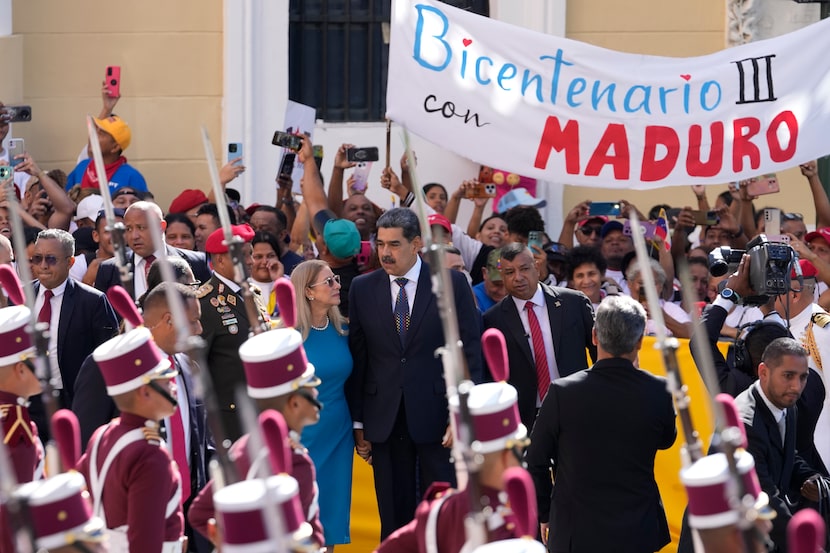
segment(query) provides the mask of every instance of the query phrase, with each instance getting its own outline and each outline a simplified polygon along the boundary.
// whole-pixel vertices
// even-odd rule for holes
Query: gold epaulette
[[[813,313],[811,317],[812,322],[820,327],[824,328],[830,324],[830,313],[822,312],[817,313]]]
[[[197,298],[201,299],[208,294],[213,290],[213,286],[209,283],[205,283],[197,289],[196,294]]]
[[[2,419],[2,427],[4,431],[3,440],[3,444],[9,444],[12,438],[18,433],[23,433],[32,444],[35,439],[31,425],[22,414],[22,407],[18,405],[5,404],[0,406],[0,419]]]

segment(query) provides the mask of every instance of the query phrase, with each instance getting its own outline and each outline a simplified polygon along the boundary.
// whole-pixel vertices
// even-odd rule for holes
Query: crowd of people
[[[786,524],[797,509],[818,504],[830,463],[830,387],[824,384],[822,353],[830,348],[830,205],[813,162],[801,165],[816,211],[816,230],[809,232],[802,213],[780,213],[780,237],[798,257],[786,267],[788,287],[784,293],[755,302],[748,255],[721,276],[712,276],[710,254],[754,246],[772,223],[742,181],[710,203],[704,187],[692,186],[693,205],[653,207],[646,213],[622,198],[614,215],[594,214],[590,199],[568,209],[561,229],[548,229],[538,208],[545,202],[517,186],[496,199],[468,192],[483,184],[472,178],[451,191],[438,182],[414,190],[412,170],[403,158],[399,170],[385,167],[377,184],[400,197],[401,207],[384,211],[349,179],[348,143],[337,149],[329,182],[322,178],[307,135],[296,153],[304,170],[299,203],[290,177],[279,176],[274,205],[244,204],[232,185],[247,160],[232,159],[218,171],[225,198],[218,203],[210,186],[183,190],[166,209],[155,202],[152,187],[123,155],[132,141],[129,125],[113,112],[119,99],[103,92],[103,108],[95,122],[108,184],[104,198],[89,146],[70,173],[42,170],[29,151],[11,158],[1,149],[0,161],[15,171],[0,190],[0,265],[28,266],[35,281],[28,309],[7,288],[0,296],[0,392],[6,446],[19,483],[43,479],[41,442],[73,440],[49,423],[56,409],[70,409],[78,422],[81,450],[62,459],[65,469],[79,468],[94,502],[75,525],[49,529],[93,546],[103,528],[123,551],[175,551],[187,535],[187,551],[203,551],[257,537],[235,525],[233,510],[269,512],[269,500],[291,506],[283,521],[291,543],[331,549],[350,542],[350,511],[352,488],[353,452],[372,466],[384,551],[415,551],[431,517],[464,518],[470,501],[438,499],[434,483],[458,484],[450,451],[455,439],[443,362],[434,353],[447,343],[424,249],[427,223],[450,273],[453,294],[446,299],[458,321],[465,375],[476,385],[468,397],[477,433],[490,438],[482,449],[489,535],[493,540],[523,537],[509,525],[504,476],[525,461],[538,499],[539,538],[553,551],[656,551],[670,541],[653,473],[654,455],[676,440],[674,409],[664,380],[637,370],[643,335],[666,335],[709,344],[721,390],[737,398],[760,483],[777,515],[770,532],[777,551],[786,551]],[[207,462],[227,450],[239,480],[261,478],[263,487],[237,488],[253,504],[236,501],[211,476]],[[26,333],[32,319],[48,328],[45,360],[49,375],[34,376],[35,342]],[[628,215],[634,211],[646,223],[649,259],[636,259]],[[281,427],[276,446],[262,449],[259,426],[246,415],[248,402],[273,426]],[[496,330],[502,335],[506,368],[482,351],[482,334]],[[50,474],[48,481],[66,497],[80,495],[78,478]],[[438,523],[450,549],[463,547],[463,525]],[[12,216],[21,218],[26,252],[14,250]],[[126,268],[115,255],[115,224],[123,228]],[[518,176],[484,167],[481,175],[521,184]],[[422,193],[429,216],[423,223],[410,208]],[[461,201],[474,203],[470,221],[458,221]],[[721,355],[718,339],[735,339],[734,354]],[[200,359],[181,336],[201,337]],[[644,287],[653,280],[659,303],[648,304]],[[291,473],[291,481],[262,479],[262,473]],[[0,103],[0,143],[10,132]],[[504,414],[505,428],[493,430],[493,412]],[[688,272],[693,289],[683,291],[679,277]],[[231,228],[223,228],[219,214],[226,205]],[[715,220],[697,225],[698,212],[711,213]],[[8,531],[0,550],[15,551]],[[228,231],[239,241],[236,250],[225,241]],[[706,335],[691,323],[700,314]],[[46,494],[33,486],[26,498]],[[162,278],[169,268],[176,282]]]

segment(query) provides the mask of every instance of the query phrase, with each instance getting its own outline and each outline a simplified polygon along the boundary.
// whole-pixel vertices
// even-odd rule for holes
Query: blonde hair
[[[312,322],[310,305],[307,296],[307,289],[318,277],[324,268],[330,268],[326,262],[319,260],[308,260],[300,263],[293,269],[290,278],[295,290],[295,298],[297,315],[296,328],[302,335],[303,341],[307,339]],[[337,305],[330,307],[327,312],[330,322],[341,336],[349,334],[345,326],[346,320],[341,314]]]

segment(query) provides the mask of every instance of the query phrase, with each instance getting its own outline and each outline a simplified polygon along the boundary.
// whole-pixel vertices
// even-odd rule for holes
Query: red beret
[[[205,252],[212,254],[226,253],[229,251],[227,246],[224,242],[225,238],[223,229],[219,228],[209,235],[205,243]],[[242,224],[240,225],[232,225],[232,234],[243,239],[244,242],[251,242],[254,236],[255,232],[248,224]]]
[[[195,189],[185,189],[171,202],[168,213],[185,213],[190,210],[205,203],[208,203],[208,198],[201,190]]]
[[[428,216],[428,221],[431,227],[433,225],[438,225],[442,227],[448,235],[452,235],[452,229],[450,221],[443,215],[437,213],[433,213]]]
[[[805,278],[816,278],[818,275],[818,271],[816,267],[809,261],[805,259],[799,259],[798,262],[799,263],[802,275]],[[791,273],[791,278],[795,279],[797,276],[794,267]]]

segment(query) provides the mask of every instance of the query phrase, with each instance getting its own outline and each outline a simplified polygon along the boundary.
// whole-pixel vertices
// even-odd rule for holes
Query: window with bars
[[[388,56],[388,27],[391,9],[390,0],[291,0],[289,14],[289,99],[317,108],[317,118],[332,122],[353,121],[379,121],[384,119]],[[489,0],[447,0],[445,3],[489,17]]]

